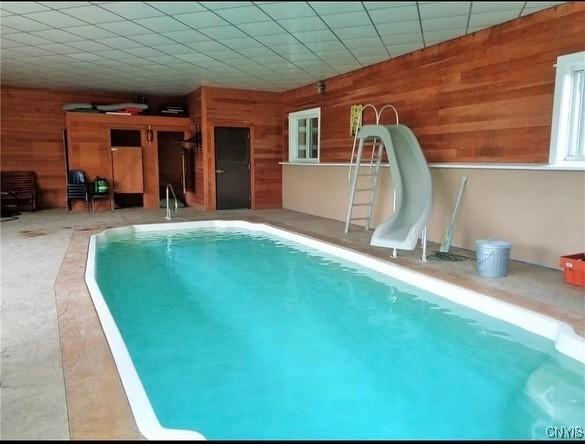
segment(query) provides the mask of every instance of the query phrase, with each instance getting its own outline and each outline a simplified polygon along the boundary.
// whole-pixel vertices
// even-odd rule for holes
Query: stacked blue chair
[[[89,203],[90,199],[88,185],[85,175],[83,171],[77,170],[70,170],[68,175],[67,194],[67,205],[69,210],[71,210],[71,202],[75,200],[82,200],[85,202],[86,208],[89,212]]]

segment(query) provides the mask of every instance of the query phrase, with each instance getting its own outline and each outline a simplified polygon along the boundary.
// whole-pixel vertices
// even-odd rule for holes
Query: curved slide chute
[[[365,125],[360,128],[357,137],[362,145],[365,139],[379,139],[387,154],[394,186],[395,200],[395,210],[391,217],[382,222],[374,231],[370,245],[396,249],[413,250],[426,225],[432,209],[432,187],[430,171],[417,139],[413,133],[407,126],[398,124],[389,126],[377,125]]]
[[[426,225],[432,209],[432,184],[430,171],[424,155],[414,134],[409,128],[403,125],[394,125],[385,127],[390,135],[390,142],[384,139],[384,145],[390,161],[390,168],[394,184],[396,196],[396,204],[395,211],[391,217],[383,222],[375,229],[371,241],[371,245],[391,248],[411,250],[416,247],[417,241]]]

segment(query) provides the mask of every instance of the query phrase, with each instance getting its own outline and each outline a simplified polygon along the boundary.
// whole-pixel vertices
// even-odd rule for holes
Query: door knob
[[[216,169],[216,174],[222,174],[226,171],[220,169]]]

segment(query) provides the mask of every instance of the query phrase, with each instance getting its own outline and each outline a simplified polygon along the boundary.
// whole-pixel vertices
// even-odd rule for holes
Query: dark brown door
[[[249,142],[250,134],[249,128],[225,127],[215,127],[214,135],[215,141],[216,185],[216,209],[231,209],[250,208],[251,201],[250,188],[250,146]]]

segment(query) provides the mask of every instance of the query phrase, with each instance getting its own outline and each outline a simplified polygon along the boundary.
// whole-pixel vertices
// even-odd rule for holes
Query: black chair
[[[67,194],[67,205],[69,210],[71,210],[71,202],[74,200],[81,200],[85,201],[86,206],[86,210],[89,211],[89,204],[90,200],[88,183],[83,172],[79,170],[70,170],[68,175]]]
[[[96,180],[91,184],[90,189],[90,195],[91,205],[92,211],[95,211],[95,201],[101,199],[109,199],[110,201],[111,209],[113,209],[112,195],[111,188],[107,180],[101,177],[96,177]]]

